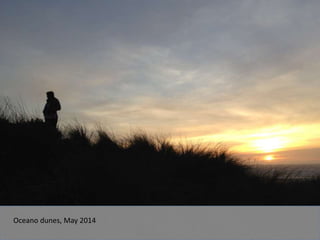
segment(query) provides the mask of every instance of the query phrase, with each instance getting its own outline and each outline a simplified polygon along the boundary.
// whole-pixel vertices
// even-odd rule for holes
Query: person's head
[[[54,98],[54,92],[53,91],[49,91],[45,94],[47,94],[47,98],[50,99]]]

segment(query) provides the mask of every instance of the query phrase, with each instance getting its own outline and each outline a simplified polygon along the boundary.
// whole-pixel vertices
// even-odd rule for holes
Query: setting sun
[[[274,160],[274,156],[272,155],[268,155],[264,157],[264,160],[269,161],[270,161]]]

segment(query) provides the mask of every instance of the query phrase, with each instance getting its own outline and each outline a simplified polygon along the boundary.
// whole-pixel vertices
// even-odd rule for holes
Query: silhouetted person
[[[58,118],[57,111],[61,110],[61,106],[59,101],[56,97],[55,99],[54,93],[53,91],[49,91],[45,94],[47,94],[47,101],[45,106],[43,110],[44,117],[45,119],[45,123],[49,126],[56,128],[57,122],[58,122]]]

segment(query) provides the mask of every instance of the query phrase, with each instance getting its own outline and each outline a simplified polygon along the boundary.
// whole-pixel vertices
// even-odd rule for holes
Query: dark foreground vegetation
[[[0,131],[1,145],[0,158],[1,162],[0,175],[0,204],[19,205],[31,204],[44,205],[48,204],[81,205],[101,204],[106,205],[136,204],[177,205],[185,204],[192,205],[225,205],[316,204],[320,204],[320,180],[316,178],[307,180],[293,180],[280,178],[275,175],[271,176],[254,174],[249,167],[242,164],[233,156],[220,148],[210,150],[196,146],[174,146],[167,141],[149,137],[143,134],[136,134],[124,140],[116,140],[103,131],[97,131],[97,136],[93,141],[88,135],[87,131],[81,126],[71,127],[62,131],[47,127],[42,120],[19,115],[9,116],[3,109],[0,115]]]

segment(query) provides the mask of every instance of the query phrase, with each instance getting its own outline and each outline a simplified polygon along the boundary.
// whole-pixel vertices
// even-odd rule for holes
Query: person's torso
[[[55,99],[51,99],[47,101],[45,108],[45,112],[46,116],[56,117],[57,115],[57,111],[60,109],[58,100],[54,98]]]

